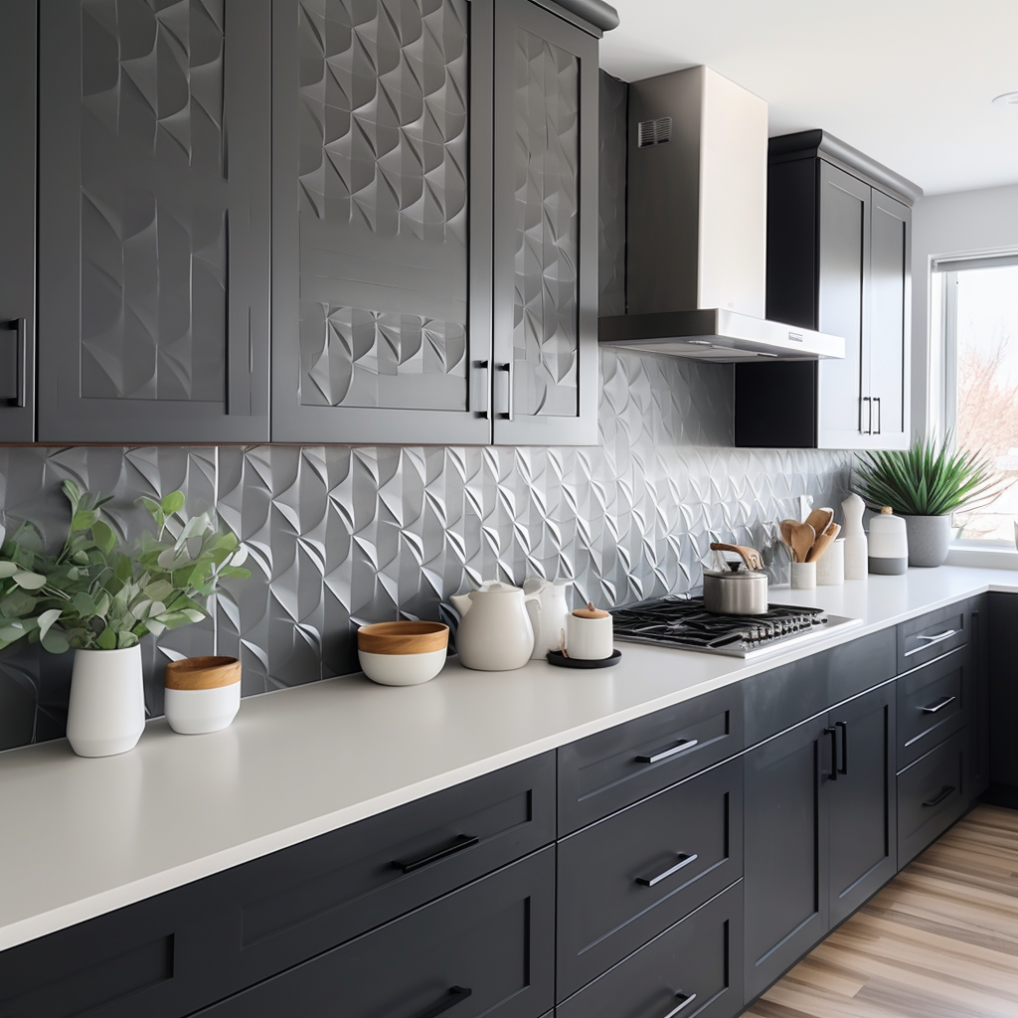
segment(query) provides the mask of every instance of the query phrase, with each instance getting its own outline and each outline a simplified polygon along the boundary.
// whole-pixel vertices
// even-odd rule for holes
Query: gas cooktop
[[[668,646],[683,649],[750,659],[785,650],[804,642],[823,637],[837,628],[862,624],[860,620],[829,614],[818,608],[770,604],[766,614],[755,616],[714,614],[706,611],[702,597],[683,597],[670,595],[613,610],[614,634],[618,640]]]

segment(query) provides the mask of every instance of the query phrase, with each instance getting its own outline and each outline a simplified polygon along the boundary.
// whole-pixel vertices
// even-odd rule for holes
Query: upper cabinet
[[[39,440],[59,442],[227,442],[267,440],[270,252],[270,0],[95,0],[78,4],[47,1],[41,4],[39,27],[39,352]]]
[[[904,449],[910,441],[909,400],[911,205],[922,193],[915,185],[822,131],[813,131],[771,139],[768,174],[767,318],[842,336],[845,340],[845,360],[739,365],[736,370],[736,444],[742,446],[847,449]]]
[[[0,178],[5,182],[0,201],[0,388],[0,442],[32,442],[35,434],[35,262],[36,114],[36,47],[37,13],[34,0],[0,3],[0,34],[6,45],[0,68],[0,127],[4,143],[0,150]]]
[[[278,0],[273,6],[274,227],[273,244],[273,441],[580,444],[596,442],[597,40],[565,10],[555,14],[524,0],[387,0],[355,6],[340,0]]]

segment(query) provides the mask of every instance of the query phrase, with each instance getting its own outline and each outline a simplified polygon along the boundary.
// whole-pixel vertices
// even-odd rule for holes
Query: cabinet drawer
[[[899,870],[930,844],[965,812],[968,805],[965,773],[968,730],[963,728],[917,761],[898,776],[898,866]]]
[[[740,757],[667,789],[560,842],[558,849],[558,998],[564,998],[742,876],[742,761]]]
[[[902,673],[969,643],[969,617],[966,603],[946,607],[900,624],[897,628],[898,672]]]
[[[732,1018],[743,1009],[742,974],[742,885],[741,880],[656,938],[557,1007],[556,1018],[660,1018],[671,1013],[677,1018]],[[674,1010],[688,1000],[679,1012]]]
[[[88,1013],[91,1018],[175,1018],[277,973],[393,919],[553,841],[555,818],[555,755],[549,752],[322,836],[67,929],[0,954],[0,1014],[5,1018],[36,1018]]]
[[[456,1017],[538,1018],[553,1005],[554,853],[550,847],[412,913],[200,1012],[216,1018],[330,1018],[377,1018],[382,1015],[432,1016],[447,1010]]]
[[[897,679],[897,700],[898,768],[903,769],[921,756],[932,747],[968,723],[971,707],[969,702],[972,685],[970,648],[956,650]]]
[[[734,684],[562,747],[558,752],[559,778],[559,835],[563,836],[743,750],[742,684]]]

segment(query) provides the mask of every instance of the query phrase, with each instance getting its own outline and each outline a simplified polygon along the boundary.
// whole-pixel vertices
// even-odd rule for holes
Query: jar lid
[[[893,515],[893,508],[889,506],[885,506],[881,508],[881,515]]]
[[[609,617],[609,612],[594,608],[592,602],[589,602],[585,608],[577,609],[571,613],[576,617],[586,619],[601,619]]]

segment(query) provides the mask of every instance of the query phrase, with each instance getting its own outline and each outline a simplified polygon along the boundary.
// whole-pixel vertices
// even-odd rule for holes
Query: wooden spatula
[[[812,510],[805,520],[806,523],[813,527],[816,535],[822,535],[833,521],[834,515],[834,509],[827,507],[820,507]]]
[[[806,559],[807,562],[814,562],[819,560],[823,555],[829,546],[837,537],[841,529],[840,525],[832,522],[828,526],[823,533],[816,537],[815,541]]]

